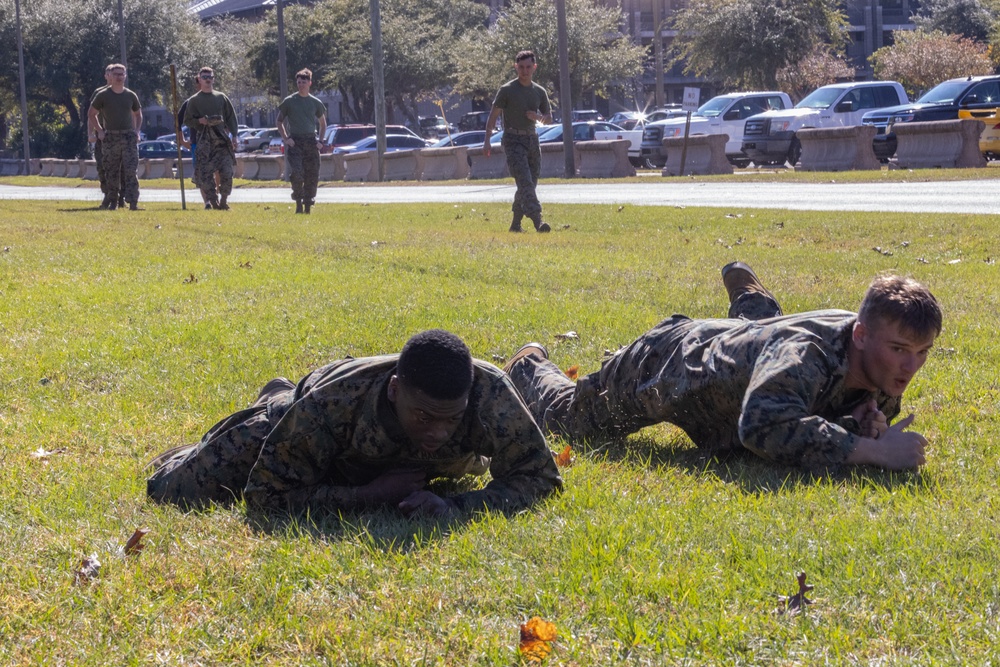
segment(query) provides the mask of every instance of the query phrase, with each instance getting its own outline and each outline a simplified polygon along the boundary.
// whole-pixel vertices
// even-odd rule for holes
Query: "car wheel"
[[[733,166],[737,168],[744,169],[748,167],[751,162],[749,158],[735,158],[733,159],[729,159],[729,161]]]
[[[793,167],[799,162],[801,155],[801,144],[797,138],[793,138],[789,150],[787,157],[787,161],[790,166]]]

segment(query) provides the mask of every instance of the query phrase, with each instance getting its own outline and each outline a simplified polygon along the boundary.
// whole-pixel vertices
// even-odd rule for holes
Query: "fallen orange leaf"
[[[575,364],[566,369],[565,373],[567,377],[571,380],[576,381],[578,377],[579,371],[579,364]]]
[[[144,549],[146,545],[141,543],[142,538],[149,532],[148,528],[135,529],[136,530],[124,546],[124,555],[127,556],[136,555]]]
[[[566,445],[559,455],[555,455],[555,461],[558,467],[567,467],[571,465],[573,461],[572,450],[570,445]]]
[[[550,643],[556,639],[557,633],[555,624],[544,620],[537,616],[532,618],[526,623],[520,625],[520,641],[519,650],[523,658],[530,662],[541,662],[548,656],[552,649]]]

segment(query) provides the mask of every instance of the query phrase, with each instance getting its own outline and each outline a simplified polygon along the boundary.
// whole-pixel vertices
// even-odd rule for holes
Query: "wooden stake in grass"
[[[790,596],[778,596],[784,606],[779,608],[779,613],[785,613],[794,614],[805,610],[805,605],[812,604],[812,600],[805,597],[805,593],[813,589],[814,586],[806,584],[806,573],[802,572],[797,575],[797,579],[799,587],[798,593]]]

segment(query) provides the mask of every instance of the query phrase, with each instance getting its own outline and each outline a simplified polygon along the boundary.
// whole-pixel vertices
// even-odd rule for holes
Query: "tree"
[[[776,76],[777,83],[781,90],[787,91],[793,99],[797,101],[816,88],[839,81],[853,80],[856,71],[846,62],[844,58],[833,54],[823,47],[819,47],[800,61],[779,70]]]
[[[838,9],[837,0],[692,0],[687,8],[676,14],[673,26],[679,33],[672,47],[676,58],[685,62],[685,73],[709,78],[729,87],[747,89],[772,89],[777,87],[777,74],[781,69],[799,62],[823,45],[838,52],[846,42],[846,19]]]
[[[491,100],[499,86],[514,77],[513,63],[516,52],[527,49],[534,50],[539,65],[534,79],[551,92],[559,89],[559,66],[556,10],[551,0],[515,0],[497,19],[492,27],[472,32],[459,42],[457,52],[463,55],[459,65],[456,90],[471,97]],[[622,16],[620,10],[596,3],[592,0],[566,0],[566,12],[570,82],[573,94],[579,96],[590,90],[605,97],[610,87],[620,85],[641,73],[647,50],[633,43],[621,30]],[[564,108],[572,108],[572,103],[559,103]]]
[[[467,0],[382,0],[381,8],[385,87],[387,98],[415,123],[416,102],[437,95],[436,91],[454,83],[456,65],[453,45],[467,32],[485,21],[487,10],[483,5]],[[349,113],[356,121],[371,121],[374,116],[371,31],[368,4],[354,0],[323,0],[312,7],[290,7],[286,12],[286,53],[290,72],[302,67],[312,68],[319,88],[337,88],[349,106]],[[258,76],[274,90],[278,86],[276,21],[269,16],[264,40],[251,51],[251,61]]]
[[[919,12],[912,18],[919,30],[926,32],[938,31],[963,36],[969,39],[981,42],[987,42],[998,17],[996,7],[991,6],[982,0],[922,0]]]
[[[991,73],[992,69],[986,46],[954,34],[950,35],[939,31],[925,32],[921,31],[905,32],[901,31],[894,33],[896,41],[894,45],[881,48],[869,57],[876,78],[899,81],[911,95],[927,89],[949,78]]]

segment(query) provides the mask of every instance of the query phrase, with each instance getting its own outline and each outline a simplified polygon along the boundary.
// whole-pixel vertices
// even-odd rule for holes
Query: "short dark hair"
[[[200,69],[198,74],[199,76],[205,74],[210,75],[214,77],[214,72],[213,68],[205,66]]]
[[[396,375],[401,385],[420,390],[431,398],[439,400],[455,400],[467,395],[473,383],[473,361],[469,349],[458,336],[440,329],[432,329],[414,335],[404,345],[397,363]]]
[[[939,335],[942,329],[943,316],[937,300],[927,288],[915,280],[895,275],[881,275],[874,279],[864,295],[858,314],[858,320],[867,326],[875,326],[876,320],[882,323],[897,322],[903,332],[920,337]]]
[[[297,72],[295,76],[296,79],[302,78],[312,81],[312,74],[311,70],[307,68],[303,68],[303,69]]]
[[[518,52],[515,58],[515,62],[518,63],[526,59],[530,58],[533,62],[537,62],[535,54],[532,50],[523,50]]]

